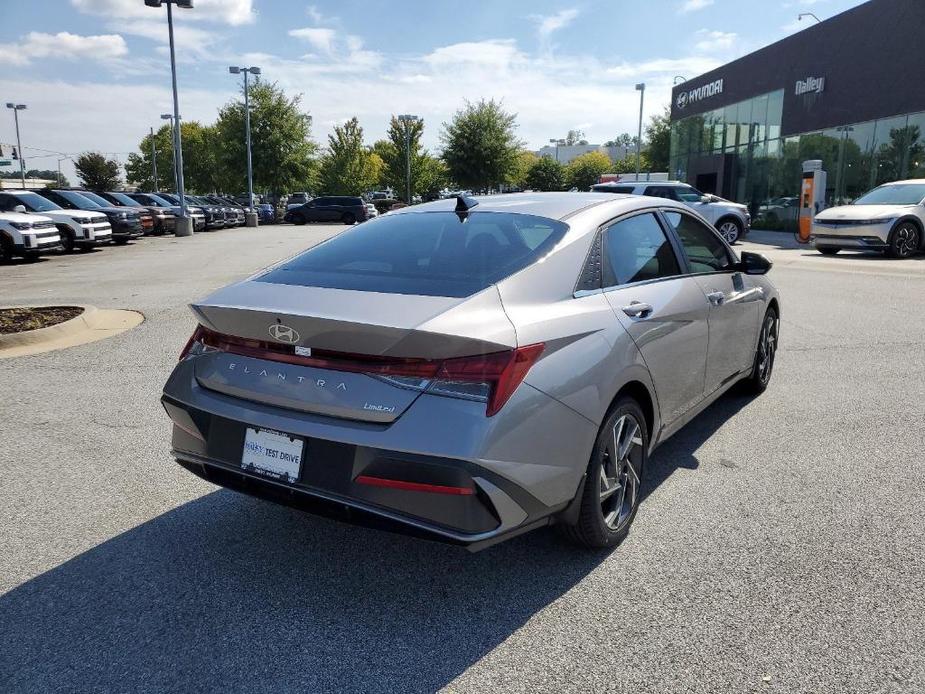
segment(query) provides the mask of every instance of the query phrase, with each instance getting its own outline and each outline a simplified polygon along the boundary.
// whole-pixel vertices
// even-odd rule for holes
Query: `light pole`
[[[246,149],[247,171],[248,199],[248,208],[253,208],[253,188],[252,165],[250,120],[248,74],[260,75],[262,70],[258,67],[240,67],[232,66],[228,68],[230,74],[239,74],[243,71],[244,77],[245,115]],[[249,210],[246,214],[246,226],[254,227],[257,226],[257,214]]]
[[[814,18],[817,23],[823,22],[814,13],[810,12],[807,12],[798,14],[798,21],[801,21],[805,17],[809,17]]]
[[[21,184],[23,189],[26,189],[25,176],[25,167],[24,154],[21,143],[19,126],[18,121],[18,112],[27,108],[26,104],[16,104],[9,102],[7,102],[6,107],[13,110],[14,116],[15,126],[17,141],[17,147],[19,158],[21,174]]]
[[[639,83],[635,85],[635,89],[640,92],[640,103],[638,127],[638,131],[636,145],[636,179],[639,180],[640,170],[640,160],[641,138],[642,130],[643,108],[644,99],[645,83]]]
[[[685,81],[687,81],[685,77],[681,75],[675,75],[673,79],[673,85],[676,85]]]
[[[156,191],[158,187],[157,164],[156,159],[156,145],[153,127],[150,128],[151,143],[152,165],[153,187]]]
[[[399,121],[403,123],[404,129],[406,149],[406,202],[410,205],[412,201],[411,180],[411,152],[410,148],[411,134],[411,129],[414,123],[420,121],[419,117],[409,114],[402,114],[397,117]]]
[[[73,160],[71,156],[66,155],[57,159],[58,185],[63,187],[64,183],[63,182],[63,176],[61,170],[61,162],[67,160]]]
[[[555,154],[556,162],[559,163],[559,146],[565,144],[565,141],[562,139],[556,139],[554,138],[549,140],[549,143],[555,145]]]
[[[177,185],[177,193],[180,204],[180,216],[176,219],[175,236],[191,236],[193,232],[193,225],[188,213],[184,190],[181,127],[178,98],[176,71],[174,36],[172,17],[172,8],[173,4],[182,9],[192,9],[194,0],[144,0],[146,6],[159,8],[162,4],[166,4],[167,10],[168,29],[173,99],[175,161]]]
[[[171,140],[174,144],[174,159],[173,163],[174,185],[174,189],[179,195],[179,186],[177,173],[176,150],[176,142],[174,128],[173,114],[162,114],[160,119],[169,121],[171,130]],[[155,191],[157,188],[157,183],[155,179]]]

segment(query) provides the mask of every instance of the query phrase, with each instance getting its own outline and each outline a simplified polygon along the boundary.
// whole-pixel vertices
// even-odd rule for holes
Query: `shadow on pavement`
[[[222,490],[192,501],[94,548],[0,597],[0,691],[336,691],[429,692],[445,685],[514,632],[533,615],[572,587],[607,557],[607,553],[589,553],[570,546],[548,530],[535,532],[473,555],[461,549],[340,524]]]

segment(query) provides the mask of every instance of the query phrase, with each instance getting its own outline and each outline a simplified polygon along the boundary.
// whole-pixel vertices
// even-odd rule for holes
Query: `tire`
[[[5,264],[11,262],[13,257],[13,253],[12,242],[0,234],[0,264]]]
[[[306,224],[306,218],[301,214],[294,214],[291,219],[293,224],[298,225],[302,225]]]
[[[728,217],[721,220],[716,227],[722,237],[732,246],[742,236],[743,226],[738,220]]]
[[[58,227],[62,247],[65,253],[72,253],[75,248],[74,236],[72,231],[68,228]]]
[[[559,527],[571,541],[587,548],[599,548],[616,547],[625,539],[637,511],[641,495],[641,480],[647,457],[649,437],[645,417],[638,403],[630,397],[622,397],[610,410],[598,434],[581,491],[580,507],[574,524],[564,524]],[[611,463],[615,458],[618,464]]]
[[[348,225],[352,225],[356,223],[356,218],[354,214],[350,213],[346,213],[342,216],[341,220],[344,224]]]
[[[114,244],[119,246],[123,246],[127,244],[129,240],[128,238],[116,238],[112,240]]]
[[[820,254],[828,256],[832,256],[837,254],[840,250],[840,248],[834,247],[818,247],[817,245],[816,249]]]
[[[921,233],[918,227],[912,221],[902,221],[894,227],[890,235],[889,242],[889,247],[886,252],[887,256],[892,258],[901,259],[908,258],[914,255],[919,251],[921,244]]]
[[[772,373],[779,341],[779,318],[775,307],[770,307],[765,315],[760,332],[751,374],[743,382],[744,391],[753,394],[761,394],[767,389]]]

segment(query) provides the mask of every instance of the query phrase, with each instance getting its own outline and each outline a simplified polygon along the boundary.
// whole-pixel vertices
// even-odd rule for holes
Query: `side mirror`
[[[14,212],[19,213],[26,213],[27,211],[26,207],[25,206],[20,204],[21,205],[16,205],[13,209]]]
[[[746,274],[751,275],[762,275],[767,273],[772,268],[773,263],[764,256],[758,253],[743,251],[740,257],[739,269]]]
[[[708,203],[712,202],[712,197],[711,195],[703,194],[705,195],[701,195],[700,200],[701,203]]]

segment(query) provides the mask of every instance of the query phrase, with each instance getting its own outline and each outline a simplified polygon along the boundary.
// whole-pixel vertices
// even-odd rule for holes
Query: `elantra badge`
[[[300,337],[299,333],[291,327],[283,324],[278,323],[276,324],[272,324],[269,328],[269,333],[275,340],[289,344],[293,344],[299,341]]]

